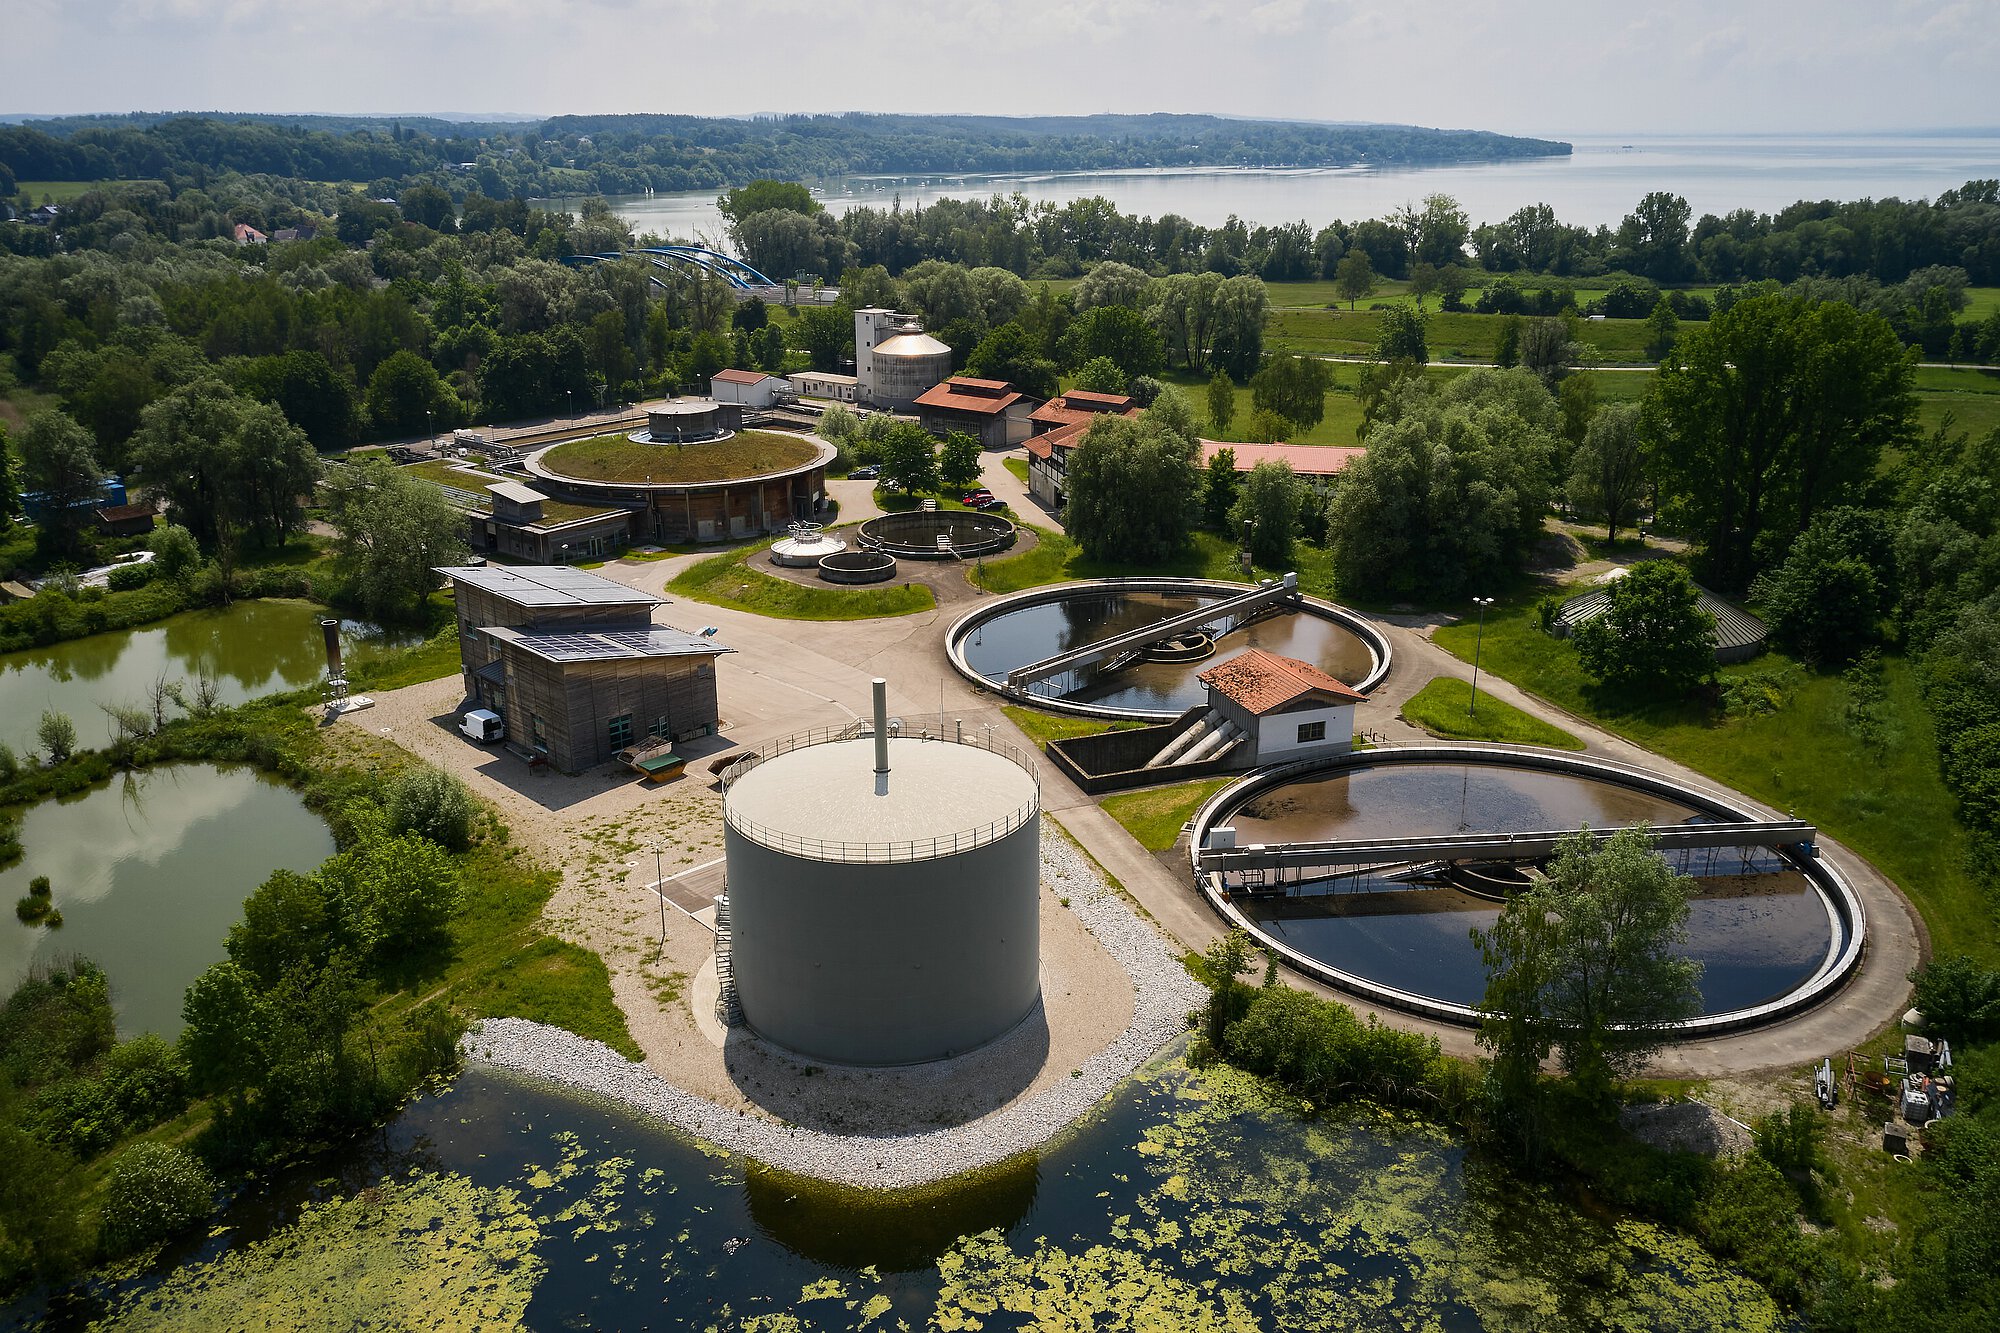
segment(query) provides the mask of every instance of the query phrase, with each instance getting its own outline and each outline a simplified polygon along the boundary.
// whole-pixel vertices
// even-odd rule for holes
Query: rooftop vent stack
[[[889,771],[888,752],[888,723],[886,693],[886,679],[876,677],[872,683],[874,724],[875,758],[875,773],[885,777]]]

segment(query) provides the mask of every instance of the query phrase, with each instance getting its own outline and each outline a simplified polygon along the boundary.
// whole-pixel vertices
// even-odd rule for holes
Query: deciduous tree
[[[1326,394],[1332,383],[1332,369],[1327,363],[1316,358],[1293,356],[1275,356],[1252,377],[1250,383],[1254,406],[1281,414],[1301,430],[1310,430],[1324,418]]]
[[[425,599],[440,583],[433,569],[459,563],[465,556],[464,517],[447,502],[439,488],[415,479],[382,462],[368,461],[333,470],[326,488],[327,513],[334,528],[337,567],[350,582],[361,605],[376,618],[405,619],[419,616]]]
[[[57,409],[39,411],[28,418],[20,437],[22,490],[38,497],[40,532],[52,552],[70,554],[79,549],[81,532],[91,516],[91,507],[102,493],[105,474],[95,455],[95,442],[84,428]]]
[[[1351,311],[1357,301],[1373,294],[1377,286],[1376,274],[1366,251],[1351,248],[1341,259],[1336,268],[1335,289],[1338,296],[1349,301]]]
[[[1479,1039],[1503,1069],[1502,1083],[1532,1081],[1534,1069],[1552,1052],[1588,1097],[1608,1101],[1614,1080],[1637,1070],[1649,1055],[1665,1044],[1674,1024],[1700,1012],[1700,964],[1681,955],[1693,882],[1675,874],[1653,847],[1650,831],[1642,826],[1618,830],[1600,849],[1586,831],[1564,838],[1548,867],[1546,878],[1508,902],[1492,929],[1473,931],[1488,973]]]
[[[1672,560],[1651,560],[1633,566],[1625,576],[1607,585],[1608,608],[1577,626],[1573,635],[1584,670],[1607,684],[1649,687],[1664,691],[1683,691],[1714,675],[1715,623],[1713,615],[1700,607],[1698,590],[1684,568]]]
[[[1567,492],[1571,502],[1585,512],[1601,516],[1607,527],[1607,541],[1616,542],[1618,529],[1631,523],[1643,494],[1647,455],[1640,427],[1640,413],[1636,404],[1615,403],[1607,405],[1592,419],[1581,444],[1573,451]]]
[[[1681,519],[1701,543],[1703,576],[1724,589],[1742,590],[1756,571],[1760,544],[1803,531],[1820,509],[1865,499],[1885,449],[1901,446],[1913,436],[1915,408],[1912,362],[1886,320],[1843,304],[1761,295],[1744,299],[1685,334],[1650,386],[1647,424],[1658,444],[1661,483]]]
[[[1248,521],[1250,550],[1256,563],[1272,569],[1290,569],[1300,510],[1300,485],[1288,461],[1264,461],[1254,466],[1229,514],[1233,530],[1240,532]]]

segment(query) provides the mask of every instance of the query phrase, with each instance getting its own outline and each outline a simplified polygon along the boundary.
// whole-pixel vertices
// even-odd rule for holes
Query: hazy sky
[[[1995,0],[1683,0],[1672,6],[1562,0],[1391,0],[390,0],[0,0],[7,73],[1,105],[9,113],[214,109],[276,112],[523,113],[597,112],[958,111],[1011,114],[1170,111],[1410,123],[1554,135],[1694,131],[1753,132],[1990,126],[2000,121],[2000,3]]]

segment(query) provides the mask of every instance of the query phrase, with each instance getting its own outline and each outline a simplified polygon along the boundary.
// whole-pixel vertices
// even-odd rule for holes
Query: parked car
[[[853,469],[849,474],[849,479],[860,480],[876,480],[880,476],[879,468],[873,465],[866,465]]]
[[[983,488],[964,493],[960,502],[969,507],[977,508],[985,506],[993,501],[994,497],[989,490]]]
[[[462,715],[459,730],[468,737],[483,744],[505,739],[505,721],[496,713],[489,709],[473,708]]]

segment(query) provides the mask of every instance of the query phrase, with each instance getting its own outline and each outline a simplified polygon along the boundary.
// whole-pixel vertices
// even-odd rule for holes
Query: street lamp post
[[[1473,717],[1476,706],[1477,689],[1479,673],[1480,653],[1483,643],[1483,619],[1485,611],[1495,600],[1490,597],[1476,597],[1473,599],[1479,610],[1478,628],[1475,643],[1475,665],[1468,708],[1468,718]]]
[[[573,390],[566,390],[566,401],[568,409],[568,413],[572,426],[576,421],[576,417],[574,409],[574,401]]]
[[[434,414],[432,410],[426,409],[427,426],[430,436],[430,444],[435,454],[437,442],[434,420]]]
[[[663,958],[664,947],[666,935],[666,925],[663,875],[661,867],[663,846],[656,840],[652,845],[656,860],[656,878],[654,886],[659,905],[660,931],[659,953],[655,956]]]

